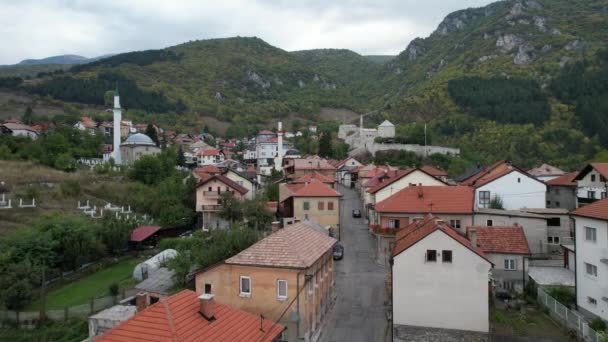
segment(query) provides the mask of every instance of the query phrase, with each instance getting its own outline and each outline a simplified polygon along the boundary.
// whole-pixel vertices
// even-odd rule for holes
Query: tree
[[[145,155],[138,160],[134,162],[129,175],[132,179],[136,180],[148,185],[156,184],[164,178],[164,171],[163,166],[160,160],[157,156],[149,155]]]
[[[176,164],[183,167],[186,166],[186,162],[183,149],[181,145],[180,145],[177,152],[176,160]]]
[[[31,106],[28,105],[23,115],[21,120],[24,124],[28,125],[32,125],[33,123],[33,112]]]
[[[242,205],[243,209],[243,216],[247,221],[250,228],[254,228],[257,230],[266,230],[274,218],[270,212],[266,209],[265,200],[262,198],[251,200],[245,200]]]
[[[113,107],[113,101],[115,92],[113,90],[109,90],[104,93],[104,105],[108,107]]]
[[[229,192],[223,192],[220,197],[221,208],[218,215],[222,218],[230,221],[230,226],[232,227],[234,221],[241,220],[243,217],[242,203]]]
[[[331,135],[329,132],[322,132],[321,137],[319,141],[319,148],[318,152],[319,156],[326,158],[326,157],[330,157],[332,156]]]
[[[131,232],[135,226],[135,222],[120,220],[111,215],[109,216],[105,216],[97,232],[99,238],[103,243],[106,250],[109,254],[118,254],[127,247]]]
[[[504,206],[502,198],[497,195],[496,195],[490,200],[489,207],[489,208],[494,209],[498,209],[503,210],[504,208]]]
[[[159,140],[156,129],[155,128],[152,124],[148,124],[146,130],[145,129],[145,134],[149,137],[155,142],[156,146],[159,146]]]

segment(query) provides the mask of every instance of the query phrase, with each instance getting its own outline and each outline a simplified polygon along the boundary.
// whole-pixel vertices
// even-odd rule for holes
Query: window
[[[435,250],[427,250],[426,255],[426,261],[429,262],[436,262],[437,260],[437,251]]]
[[[486,226],[493,226],[493,220],[489,219],[487,220],[486,221]]]
[[[452,263],[452,251],[450,250],[443,250],[442,253],[442,262],[445,263]]]
[[[277,299],[282,300],[288,299],[287,298],[287,280],[277,280]]]
[[[595,199],[595,191],[588,191],[587,198],[590,199]]]
[[[207,294],[211,294],[212,292],[212,285],[208,283],[205,283],[204,286],[204,293]]]
[[[303,210],[310,210],[310,203],[306,201],[307,202],[303,202]]]
[[[240,296],[245,297],[250,297],[251,295],[251,281],[250,277],[244,276],[240,276]]]
[[[517,178],[517,182],[520,183],[521,183],[521,178]]]
[[[208,187],[208,191],[211,192],[212,192],[212,187]]]
[[[591,297],[587,297],[587,302],[592,305],[597,305],[597,301],[596,299]]]
[[[324,205],[325,203],[321,201],[319,201],[318,204],[318,210],[324,210]]]
[[[551,205],[551,201],[546,201],[546,205],[549,206]]]
[[[505,259],[504,262],[504,269],[507,270],[516,270],[516,260],[514,259]]]
[[[547,219],[547,225],[553,227],[558,227],[561,225],[561,221],[559,217],[552,217]]]
[[[400,220],[398,219],[389,219],[388,223],[389,227],[389,228],[393,228],[398,229],[400,226]]]
[[[331,211],[332,210],[334,210],[334,202],[328,202],[327,205],[327,209]]]
[[[596,181],[596,175],[593,175],[592,173],[591,177],[591,181],[594,182]]]
[[[560,237],[558,236],[548,236],[547,241],[549,244],[553,244],[558,245],[560,242]]]
[[[450,220],[450,225],[454,228],[461,228],[461,221],[459,220]]]
[[[585,227],[585,238],[587,241],[596,242],[597,238],[597,229],[595,228],[589,227]]]
[[[560,207],[560,202],[558,201],[556,201],[556,206],[559,207]]]
[[[597,266],[589,263],[585,263],[586,274],[589,275],[596,277],[597,277]]]
[[[486,207],[489,205],[490,201],[490,191],[480,191],[479,194],[479,203],[482,207]]]

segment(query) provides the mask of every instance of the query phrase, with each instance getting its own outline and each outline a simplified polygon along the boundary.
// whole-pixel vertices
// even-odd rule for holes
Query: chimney
[[[468,232],[468,236],[471,244],[474,248],[477,248],[477,233],[475,228],[469,228],[467,232]]]
[[[198,297],[199,301],[199,312],[203,317],[209,321],[211,321],[215,319],[214,314],[215,305],[213,300],[214,296],[213,294],[203,294]]]
[[[280,228],[280,222],[278,221],[273,221],[271,224],[271,229],[272,233],[273,233],[279,230]]]
[[[146,292],[140,292],[136,294],[136,299],[135,297],[137,311],[140,312],[145,309],[148,305],[148,296]]]

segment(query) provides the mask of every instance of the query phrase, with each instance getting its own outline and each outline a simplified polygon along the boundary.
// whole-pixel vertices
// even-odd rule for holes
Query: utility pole
[[[42,269],[41,284],[41,302],[40,313],[39,315],[40,321],[44,321],[46,318],[46,281],[45,268],[43,265]]]

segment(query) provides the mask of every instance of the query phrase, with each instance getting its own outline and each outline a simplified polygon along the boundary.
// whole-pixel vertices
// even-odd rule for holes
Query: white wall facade
[[[589,199],[598,199],[605,198],[607,189],[607,183],[599,173],[599,172],[594,169],[592,169],[585,177],[577,182],[577,189],[578,187],[577,196],[578,198]]]
[[[487,333],[489,329],[489,308],[488,287],[490,263],[441,231],[437,230],[398,255],[394,258],[393,273],[393,324],[482,332]],[[453,263],[442,263],[441,256],[437,256],[437,262],[424,262],[427,249],[437,250],[439,255],[444,250],[452,250]]]
[[[608,261],[608,222],[599,220],[574,216],[576,233],[576,270],[577,292],[577,302],[579,307],[608,321]],[[596,228],[596,241],[587,241],[585,233],[585,227]],[[586,263],[593,265],[597,267],[597,276],[591,275],[587,273]],[[596,304],[591,303],[589,299],[594,299]],[[600,261],[604,258],[604,262]]]
[[[490,191],[490,199],[497,195],[502,199],[503,203],[504,209],[509,210],[515,210],[523,208],[546,208],[546,185],[543,183],[516,170],[493,181],[475,189],[475,207],[483,208],[488,206],[480,202],[480,191]]]
[[[416,170],[380,190],[376,192],[373,199],[373,203],[378,203],[389,197],[393,195],[399,191],[406,188],[411,184],[420,184],[424,186],[447,186],[446,184],[427,174],[418,170]]]
[[[244,198],[249,199],[253,199],[255,195],[257,189],[256,189],[254,184],[249,180],[239,175],[231,170],[228,171],[228,172],[223,175],[225,176],[236,183],[249,190],[244,196]]]

